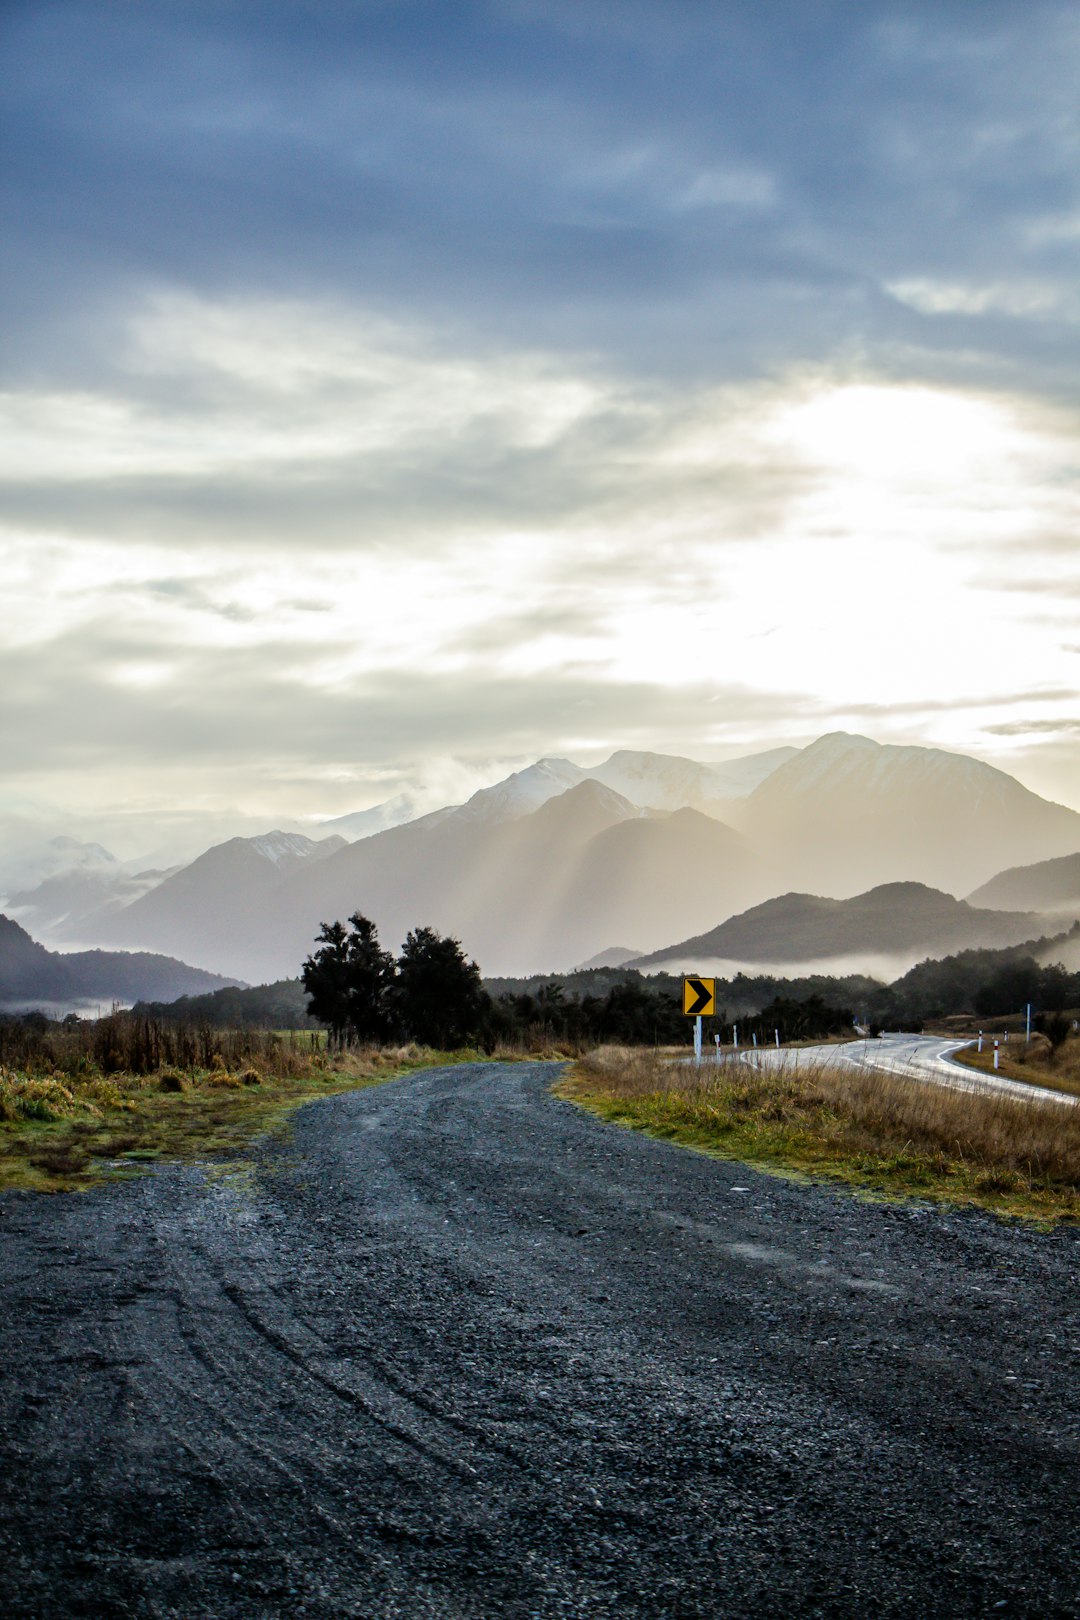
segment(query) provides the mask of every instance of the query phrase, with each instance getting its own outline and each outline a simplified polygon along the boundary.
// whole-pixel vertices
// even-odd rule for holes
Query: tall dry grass
[[[978,1193],[1052,1194],[1060,1214],[1080,1209],[1080,1107],[958,1091],[872,1069],[803,1060],[758,1068],[739,1061],[701,1067],[677,1065],[653,1053],[601,1047],[578,1065],[580,1098],[599,1101],[605,1114],[667,1134],[684,1135],[733,1155],[839,1171],[854,1180],[866,1175],[911,1185],[954,1182],[959,1190]]]
[[[149,1075],[167,1068],[190,1072],[220,1068],[234,1070],[252,1066],[286,1077],[306,1074],[323,1050],[323,1037],[315,1031],[277,1032],[252,1029],[220,1029],[208,1024],[179,1024],[125,1011],[96,1020],[68,1025],[36,1023],[25,1019],[0,1020],[0,1066],[34,1076],[61,1075],[71,1080],[88,1076]]]

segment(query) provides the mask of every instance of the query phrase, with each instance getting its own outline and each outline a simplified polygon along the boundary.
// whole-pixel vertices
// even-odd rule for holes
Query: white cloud
[[[975,316],[997,314],[1026,318],[1043,317],[1075,322],[1080,316],[1080,303],[1075,294],[1059,283],[1020,278],[1007,281],[977,282],[915,277],[890,281],[885,284],[889,294],[918,312],[931,315],[954,314]]]
[[[7,757],[28,759],[25,788],[105,803],[126,779],[145,799],[150,758],[163,800],[178,791],[172,760],[209,803],[301,815],[341,811],[409,785],[430,755],[453,760],[464,785],[521,751],[565,752],[625,743],[709,755],[735,741],[767,744],[874,712],[875,732],[971,747],[1001,715],[986,691],[1035,692],[1033,714],[1048,723],[1071,703],[1070,602],[1015,591],[1035,568],[1064,579],[1073,559],[1059,537],[1079,532],[1074,421],[1017,397],[797,368],[760,382],[676,389],[629,381],[592,361],[463,349],[428,329],[392,326],[334,306],[161,297],[134,319],[124,357],[97,395],[12,394],[23,437],[6,465],[14,512],[0,545],[13,716]],[[256,777],[245,737],[273,738]]]

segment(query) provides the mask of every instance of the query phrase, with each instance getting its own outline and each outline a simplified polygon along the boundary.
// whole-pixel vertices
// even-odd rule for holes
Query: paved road
[[[1075,1485],[1080,1477],[1080,1231],[1039,1233],[978,1214],[879,1205],[757,1174],[593,1121],[547,1093],[556,1066],[477,1065],[432,1072],[303,1109],[289,1151],[240,1180],[180,1167],[80,1196],[0,1198],[0,1613],[23,1617],[414,1620],[690,1620],[732,1616],[1075,1617],[1080,1598]]]
[[[951,1055],[969,1045],[970,1041],[900,1033],[889,1033],[877,1038],[848,1043],[779,1050],[769,1047],[742,1052],[743,1061],[755,1063],[828,1062],[857,1067],[867,1067],[938,1084],[951,1089],[1010,1097],[1015,1100],[1075,1106],[1078,1099],[1052,1089],[1009,1079],[1003,1075],[983,1074],[955,1061]]]

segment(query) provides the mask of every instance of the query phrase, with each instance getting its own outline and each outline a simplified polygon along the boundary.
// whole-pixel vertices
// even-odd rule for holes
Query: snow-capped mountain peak
[[[303,834],[287,832],[280,829],[274,829],[268,833],[241,840],[260,856],[269,861],[280,870],[287,871],[312,859],[318,859],[343,846],[348,841],[338,835],[316,841]]]
[[[544,758],[488,788],[478,790],[456,813],[463,818],[491,822],[515,819],[533,812],[553,798],[586,780],[588,774],[569,760],[557,758]]]

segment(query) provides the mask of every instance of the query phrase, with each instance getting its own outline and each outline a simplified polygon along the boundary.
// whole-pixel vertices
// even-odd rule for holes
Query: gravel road
[[[875,1204],[757,1174],[593,1121],[548,1093],[557,1065],[472,1065],[434,1071],[302,1109],[286,1149],[267,1146],[250,1176],[176,1167],[77,1196],[0,1198],[0,1611],[22,1620],[63,1616],[262,1620],[285,1616],[657,1620],[738,1616],[1071,1617],[1080,1611],[1077,1487],[1080,1482],[1080,1231],[1040,1233],[978,1214]]]

